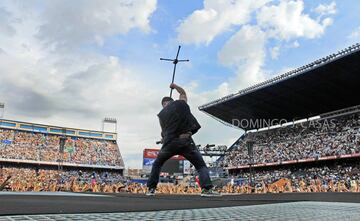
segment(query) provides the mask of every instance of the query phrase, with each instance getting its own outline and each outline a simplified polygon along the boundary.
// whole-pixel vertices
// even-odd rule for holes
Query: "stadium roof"
[[[247,130],[262,128],[260,124],[247,122],[254,122],[264,120],[283,119],[289,122],[295,120],[308,118],[328,112],[353,106],[360,104],[359,94],[360,92],[360,44],[356,44],[338,52],[286,73],[266,81],[206,104],[199,107],[199,110],[203,111],[225,123]]]

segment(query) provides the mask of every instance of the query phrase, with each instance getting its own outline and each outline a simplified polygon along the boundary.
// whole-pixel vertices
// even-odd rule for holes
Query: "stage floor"
[[[252,220],[299,220],[306,219],[321,220],[360,220],[360,193],[294,193],[272,194],[257,194],[227,195],[220,197],[206,198],[195,195],[158,195],[154,197],[148,197],[136,194],[109,194],[51,193],[46,192],[38,193],[22,193],[0,192],[0,220],[121,220],[137,220],[141,219],[150,220],[181,220],[185,219],[192,220],[227,220],[231,219]]]
[[[213,220],[215,221],[222,220],[226,221],[231,220],[246,220],[244,221],[263,220],[285,221],[294,220],[322,220],[326,221],[333,220],[346,220],[356,221],[360,219],[360,204],[356,203],[315,202],[311,201],[301,202],[284,203],[260,205],[243,206],[200,209],[178,210],[157,211],[149,212],[133,212],[111,213],[98,213],[76,214],[59,214],[35,215],[0,216],[0,221],[29,220],[65,221],[70,220],[86,221],[91,220],[162,220],[166,221],[171,220],[192,220],[196,221],[201,220]]]

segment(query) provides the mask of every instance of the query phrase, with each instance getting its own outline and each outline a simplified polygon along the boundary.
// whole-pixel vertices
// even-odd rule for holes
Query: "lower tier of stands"
[[[234,170],[227,180],[227,184],[215,187],[217,190],[223,193],[269,193],[292,192],[360,192],[360,166],[359,159],[335,160],[313,164],[304,164],[294,165],[290,167],[286,165],[279,167],[268,167],[265,169],[255,169],[253,173],[246,169]],[[67,168],[63,170],[58,170],[53,168],[35,167],[24,167],[24,165],[2,165],[0,168],[0,187],[2,183],[5,190],[10,191],[62,191],[85,192],[89,191],[96,192],[120,192],[143,193],[147,190],[146,185],[125,179],[119,172],[108,170],[83,170],[71,168]],[[202,191],[195,182],[190,182],[193,178],[187,177],[176,185],[172,183],[158,185],[157,192],[164,193],[197,194]],[[250,182],[250,175],[253,174],[253,182]]]
[[[122,187],[126,180],[122,177],[123,171],[121,170],[114,170],[106,168],[96,168],[92,169],[87,167],[73,167],[63,166],[61,170],[56,166],[49,166],[25,164],[17,164],[11,163],[0,164],[0,186],[5,180],[9,179],[4,186],[4,189],[10,191],[63,191],[84,192],[88,191],[99,192],[113,192],[117,187]]]
[[[290,165],[285,165],[248,169],[250,168],[230,170],[230,176],[237,188],[241,187],[246,188],[251,183],[257,193],[278,192],[360,192],[360,157],[358,158],[351,158],[347,159],[312,162]]]

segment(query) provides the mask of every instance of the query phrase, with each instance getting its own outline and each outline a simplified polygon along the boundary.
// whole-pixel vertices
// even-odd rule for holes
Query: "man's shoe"
[[[221,195],[219,192],[215,191],[212,189],[203,189],[201,193],[201,196],[204,197],[220,197]]]
[[[146,192],[146,196],[155,196],[155,189],[152,188],[150,189]]]

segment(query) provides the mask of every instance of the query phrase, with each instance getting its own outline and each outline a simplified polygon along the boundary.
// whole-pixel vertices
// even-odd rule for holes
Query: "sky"
[[[193,138],[199,144],[231,145],[244,131],[226,126],[198,110],[199,106],[328,55],[360,41],[360,0],[321,0],[317,1],[287,0],[135,0],[55,0],[49,1],[27,0],[1,0],[0,5],[0,101],[5,103],[5,118],[15,120],[94,130],[101,130],[101,122],[104,117],[113,117],[118,119],[118,144],[127,168],[141,168],[143,148],[161,148],[154,143],[160,138],[160,128],[156,114],[161,110],[160,99],[168,94],[173,64],[160,61],[160,57],[173,58],[178,46],[182,45],[180,59],[190,59],[191,62],[178,64],[175,82],[187,90],[189,103],[202,128]]]

